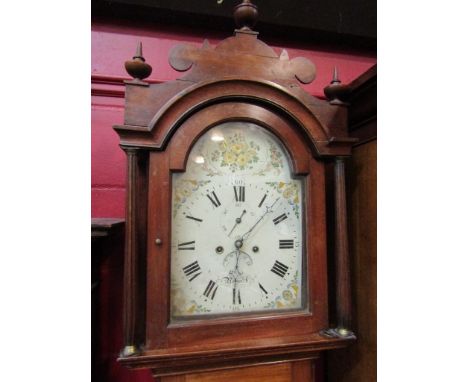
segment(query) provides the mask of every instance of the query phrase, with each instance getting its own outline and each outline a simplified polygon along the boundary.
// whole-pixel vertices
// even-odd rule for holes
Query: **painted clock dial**
[[[229,122],[211,128],[196,143],[189,154],[186,172],[172,174],[171,298],[171,319],[211,315],[280,311],[302,308],[305,300],[303,229],[303,184],[301,179],[292,177],[288,155],[279,140],[264,128],[249,122]]]

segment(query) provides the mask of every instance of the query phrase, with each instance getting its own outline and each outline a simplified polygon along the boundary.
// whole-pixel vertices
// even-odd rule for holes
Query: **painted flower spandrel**
[[[195,191],[207,184],[211,181],[200,181],[188,179],[180,179],[176,184],[174,188],[173,203],[173,215],[176,216],[178,210]]]
[[[293,279],[283,291],[276,299],[267,304],[265,307],[276,308],[284,308],[293,307],[297,306],[299,296],[298,275],[297,271]]]
[[[267,182],[266,184],[276,190],[284,199],[288,201],[289,204],[293,206],[293,209],[297,218],[299,218],[299,190],[297,182],[285,182],[279,181],[281,182]]]

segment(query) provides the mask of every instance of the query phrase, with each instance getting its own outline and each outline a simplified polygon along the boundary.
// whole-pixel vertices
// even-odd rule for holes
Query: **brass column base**
[[[356,336],[351,330],[341,327],[338,328],[332,328],[324,330],[323,330],[319,333],[323,336],[331,338],[339,338],[356,339]]]
[[[136,346],[132,345],[126,345],[122,350],[120,354],[120,357],[129,357],[137,355],[139,352]]]

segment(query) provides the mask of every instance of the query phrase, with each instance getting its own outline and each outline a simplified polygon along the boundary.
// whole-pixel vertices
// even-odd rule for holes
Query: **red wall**
[[[112,130],[112,125],[123,123],[124,88],[122,84],[122,78],[129,78],[124,69],[124,62],[133,56],[138,41],[143,41],[143,53],[146,60],[153,68],[153,72],[149,79],[156,81],[168,81],[182,76],[168,65],[168,52],[174,44],[184,42],[200,45],[206,37],[212,45],[218,43],[224,36],[215,35],[208,30],[203,31],[154,26],[150,28],[125,24],[96,22],[92,26],[92,183],[92,217],[125,217],[125,155],[119,147],[117,134]],[[323,89],[330,80],[333,67],[337,65],[343,82],[351,81],[376,63],[375,55],[362,52],[342,52],[334,50],[294,44],[280,45],[272,41],[265,41],[278,52],[285,47],[291,58],[301,56],[309,58],[317,66],[317,78],[312,84],[306,85],[305,89],[315,96],[323,98]]]
[[[92,217],[125,217],[125,153],[119,148],[117,135],[111,125],[123,123],[124,87],[122,82],[123,78],[129,78],[124,69],[124,62],[133,56],[138,41],[143,41],[143,52],[147,62],[153,66],[153,72],[149,79],[155,81],[164,81],[176,79],[181,75],[168,65],[168,52],[175,43],[186,42],[201,45],[205,36],[212,45],[229,36],[215,35],[208,30],[203,31],[185,30],[155,26],[151,28],[113,23],[94,22],[92,26],[92,125]],[[100,355],[104,364],[103,377],[106,381],[132,382],[152,382],[149,371],[134,371],[126,370],[115,361],[121,346],[122,331],[121,322],[121,288],[122,254],[118,251],[114,251],[114,264],[112,272],[103,271],[100,298],[101,331],[100,335],[101,349],[107,350]],[[355,52],[341,52],[331,49],[316,49],[306,46],[279,45],[273,41],[265,41],[279,52],[281,48],[286,48],[291,58],[299,56],[307,57],[317,65],[317,80],[304,87],[314,96],[323,97],[322,89],[330,80],[333,66],[338,65],[342,82],[349,82],[371,67],[376,61],[375,55]]]

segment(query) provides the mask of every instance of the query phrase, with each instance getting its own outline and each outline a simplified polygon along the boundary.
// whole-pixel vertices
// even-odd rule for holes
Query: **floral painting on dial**
[[[284,168],[283,167],[283,155],[278,147],[271,142],[269,142],[268,159],[263,167],[262,167],[256,172],[252,175],[264,176],[268,173],[273,171],[277,174],[280,174],[280,169]]]
[[[253,175],[264,176],[272,172],[279,176],[283,167],[284,156],[277,144],[273,142],[267,133],[259,134],[252,134],[249,129],[242,130],[238,129],[225,128],[219,130],[218,134],[222,135],[222,139],[218,142],[213,143],[209,141],[201,147],[201,151],[198,153],[199,157],[209,158],[209,163],[203,163],[202,168],[209,176],[223,175],[226,171],[231,174],[241,171],[249,171]]]
[[[172,311],[172,315],[190,315],[204,312],[206,313],[211,311],[197,302],[192,300],[188,300],[184,294],[183,288],[176,283],[172,282],[171,289],[171,299],[172,303],[171,306]]]
[[[199,171],[203,172],[206,176],[213,177],[243,173],[243,175],[253,175],[257,176],[280,175],[287,164],[287,160],[275,137],[265,130],[253,129],[249,123],[243,121],[242,128],[234,127],[228,123],[215,129],[199,141],[194,148],[189,162],[189,166],[196,166]]]
[[[187,199],[191,194],[211,181],[201,181],[186,179],[179,179],[175,184],[173,196],[173,216],[175,217],[180,207],[185,203]]]
[[[234,172],[238,170],[252,169],[255,163],[259,161],[258,153],[261,147],[252,141],[247,142],[243,134],[239,132],[235,132],[235,133],[224,137],[225,139],[218,143],[218,148],[211,152],[211,162],[219,162],[221,167],[228,167],[231,172]]]
[[[289,204],[293,206],[294,213],[298,219],[299,217],[299,188],[296,182],[293,181],[288,183],[284,182],[267,182],[266,184],[276,190],[283,198],[287,200]]]
[[[297,306],[299,302],[298,299],[300,296],[300,291],[298,283],[298,272],[296,272],[294,277],[291,282],[287,286],[287,288],[283,290],[281,294],[268,304],[264,307],[271,308],[293,308]]]

